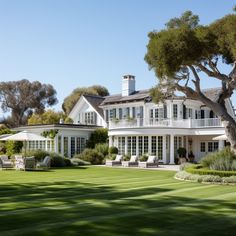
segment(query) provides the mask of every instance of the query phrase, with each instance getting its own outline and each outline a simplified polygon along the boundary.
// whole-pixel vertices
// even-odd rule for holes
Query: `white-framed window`
[[[206,152],[206,143],[204,142],[200,142],[200,152]]]
[[[173,104],[173,118],[176,119],[178,118],[178,105],[177,104]]]
[[[96,124],[96,113],[94,112],[85,112],[84,114],[85,120],[85,124],[94,125]]]

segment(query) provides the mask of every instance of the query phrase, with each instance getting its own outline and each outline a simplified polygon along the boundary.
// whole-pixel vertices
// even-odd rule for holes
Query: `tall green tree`
[[[62,106],[63,111],[68,115],[81,96],[82,95],[94,95],[105,96],[109,95],[109,93],[108,89],[103,86],[97,85],[92,85],[94,86],[86,87],[81,87],[74,89],[70,95],[65,98],[63,103]]]
[[[48,84],[43,84],[38,81],[31,82],[25,79],[17,81],[3,82],[0,83],[0,97],[1,107],[4,112],[11,111],[11,118],[14,123],[14,126],[18,126],[24,124],[29,116],[34,112],[38,113],[42,113],[47,106],[51,106],[57,103],[56,92],[52,85]]]
[[[228,113],[225,100],[231,97],[236,87],[236,14],[231,14],[227,15],[217,20],[206,26],[198,25],[198,17],[189,12],[185,12],[181,17],[172,19],[166,24],[166,28],[160,31],[154,31],[149,33],[149,42],[147,46],[147,51],[145,59],[149,66],[149,68],[154,70],[158,80],[158,86],[152,90],[157,102],[172,95],[176,90],[185,94],[188,98],[198,100],[202,102],[212,110],[222,120],[225,127],[226,134],[231,144],[232,149],[236,152],[236,120]],[[214,80],[221,82],[221,88],[216,101],[214,101],[205,96],[202,90],[202,76],[204,73],[214,84]],[[226,74],[221,71],[220,63],[224,64],[230,68],[230,73]]]

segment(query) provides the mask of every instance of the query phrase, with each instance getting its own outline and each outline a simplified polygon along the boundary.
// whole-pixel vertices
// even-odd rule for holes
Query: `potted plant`
[[[186,148],[183,147],[179,147],[177,150],[179,161],[180,164],[184,163],[185,161],[186,163],[186,152],[187,154]]]
[[[193,164],[195,156],[194,155],[192,151],[190,151],[188,155],[189,162],[192,162]]]

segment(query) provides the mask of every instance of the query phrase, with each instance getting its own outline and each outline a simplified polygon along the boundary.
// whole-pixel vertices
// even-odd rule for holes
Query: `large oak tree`
[[[153,69],[158,79],[158,85],[152,92],[161,100],[172,95],[176,90],[182,92],[189,98],[199,100],[211,109],[222,120],[225,127],[226,134],[231,144],[232,149],[236,152],[236,120],[228,113],[225,100],[231,97],[236,87],[236,14],[231,14],[227,15],[220,19],[206,26],[198,25],[198,16],[192,14],[189,10],[183,14],[180,18],[172,18],[166,25],[166,29],[159,31],[154,31],[149,33],[149,42],[147,46],[147,51],[145,59],[151,69]],[[213,85],[215,80],[219,81],[221,85],[220,92],[216,101],[211,100],[203,94],[202,83],[204,73],[207,79],[212,80]],[[230,74],[225,74],[220,69],[222,63],[230,68]]]
[[[3,82],[0,83],[0,97],[1,107],[4,112],[11,111],[11,118],[14,122],[14,126],[24,125],[28,118],[33,112],[38,113],[42,113],[47,106],[51,106],[57,103],[56,92],[52,85],[48,84],[43,84],[38,81],[31,82],[25,79],[17,81]]]

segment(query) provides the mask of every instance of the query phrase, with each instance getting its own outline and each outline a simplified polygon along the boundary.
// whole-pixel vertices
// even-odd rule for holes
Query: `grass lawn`
[[[177,181],[173,179],[174,172],[96,167],[87,168],[57,169],[47,172],[0,171],[0,235],[85,235],[102,236],[121,235],[159,235],[164,236],[189,235],[193,236],[198,235],[235,235],[236,229],[236,186],[207,185],[195,183]]]

